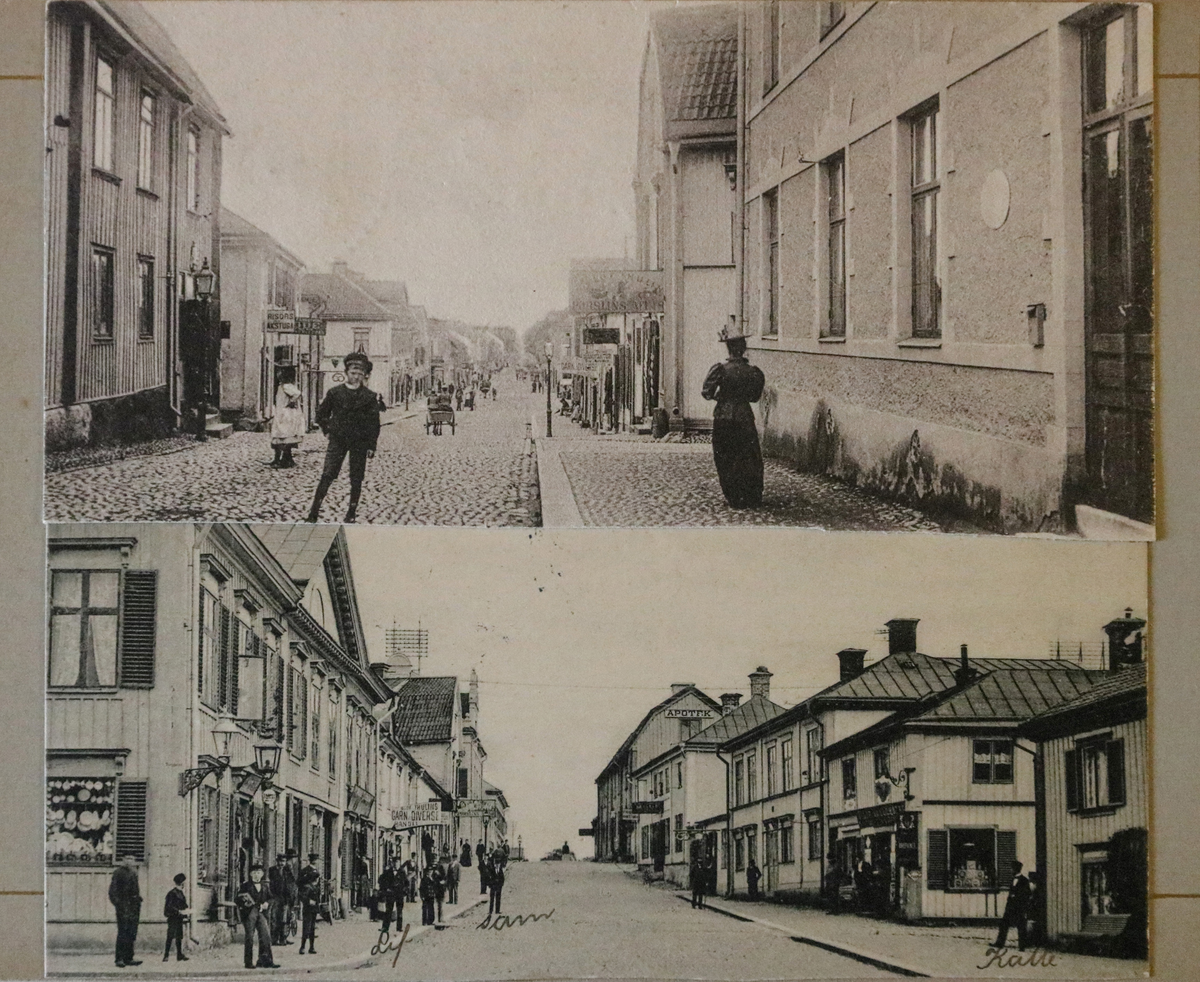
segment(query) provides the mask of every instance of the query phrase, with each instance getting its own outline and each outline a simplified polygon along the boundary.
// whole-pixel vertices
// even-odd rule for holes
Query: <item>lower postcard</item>
[[[46,972],[53,977],[199,977],[316,974],[323,978],[452,979],[608,978],[727,979],[927,977],[1132,978],[1148,974],[1148,847],[1147,550],[1144,544],[781,531],[512,531],[282,525],[50,525],[46,718]]]

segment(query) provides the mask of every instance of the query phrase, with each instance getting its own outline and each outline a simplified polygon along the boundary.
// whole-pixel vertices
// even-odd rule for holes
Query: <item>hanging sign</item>
[[[439,802],[431,802],[405,807],[392,809],[391,814],[394,829],[402,829],[423,826],[445,825],[445,821],[441,816],[441,806]]]
[[[570,312],[574,314],[603,313],[659,313],[665,311],[665,299],[661,271],[629,270],[604,270],[572,269],[569,274],[569,290]]]
[[[660,800],[654,801],[636,801],[632,802],[632,810],[634,814],[662,814],[664,811],[664,801]]]

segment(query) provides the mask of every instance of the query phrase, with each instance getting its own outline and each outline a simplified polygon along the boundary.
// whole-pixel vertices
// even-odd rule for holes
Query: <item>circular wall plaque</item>
[[[985,224],[992,229],[1000,229],[1007,220],[1010,203],[1010,189],[1007,177],[1001,169],[995,169],[987,174],[983,183],[980,194],[980,213]]]

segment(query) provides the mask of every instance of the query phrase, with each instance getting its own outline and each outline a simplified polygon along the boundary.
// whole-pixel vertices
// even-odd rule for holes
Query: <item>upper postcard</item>
[[[294,521],[497,526],[775,526],[1154,539],[1154,43],[1150,4],[786,3],[705,4],[161,3],[68,0],[49,4],[46,80],[46,518],[53,521]]]

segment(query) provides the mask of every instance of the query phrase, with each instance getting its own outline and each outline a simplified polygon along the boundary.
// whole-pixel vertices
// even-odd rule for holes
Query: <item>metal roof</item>
[[[717,745],[734,738],[784,713],[785,709],[764,697],[755,695],[727,714],[722,716],[687,740],[687,745]]]

